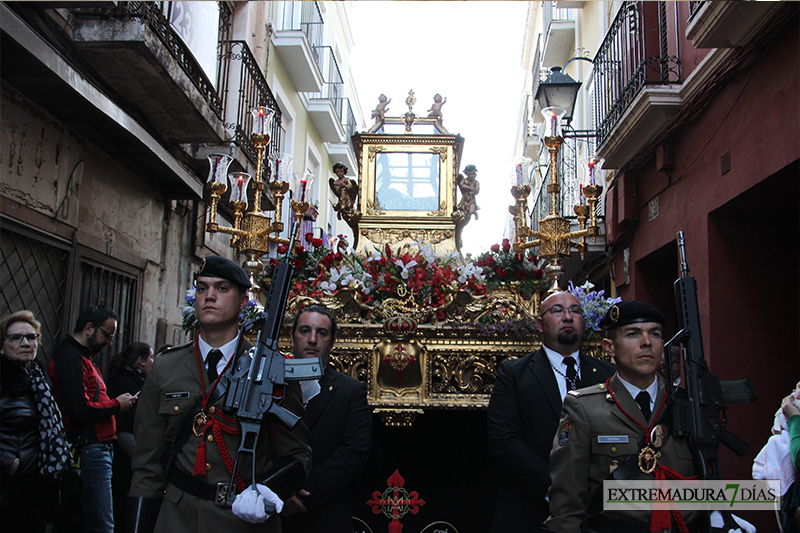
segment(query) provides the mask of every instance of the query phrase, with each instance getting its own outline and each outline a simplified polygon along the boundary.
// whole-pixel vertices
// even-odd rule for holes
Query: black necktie
[[[642,390],[637,396],[635,400],[639,405],[644,417],[648,422],[651,415],[650,398],[648,392]]]
[[[580,388],[575,359],[571,357],[568,357],[563,360],[567,366],[567,386],[568,390],[575,390],[578,388]]]
[[[222,352],[218,349],[212,349],[207,356],[207,370],[209,379],[212,384],[218,378],[217,365],[222,357]]]

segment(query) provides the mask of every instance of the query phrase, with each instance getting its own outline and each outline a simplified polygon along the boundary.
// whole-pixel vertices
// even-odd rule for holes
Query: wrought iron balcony
[[[576,15],[577,10],[570,8],[559,8],[555,7],[556,2],[547,1],[542,3],[543,12],[544,46],[542,50],[542,60],[546,67],[562,65],[566,62],[573,47]]]
[[[356,157],[355,147],[353,143],[353,136],[356,132],[358,126],[351,106],[350,99],[345,97],[341,99],[342,101],[341,107],[344,118],[343,123],[345,134],[345,143],[338,142],[326,143],[326,148],[330,156],[336,160],[344,163],[348,167],[350,175],[358,173],[358,161]]]
[[[226,130],[232,131],[232,137],[254,164],[256,160],[256,150],[250,138],[253,119],[249,109],[261,105],[274,109],[276,114],[273,120],[269,153],[279,153],[281,144],[281,112],[264,76],[246,42],[242,41],[227,41],[219,44],[218,53],[219,61],[218,85],[224,97],[223,101]]]
[[[213,33],[214,42],[226,39],[230,29],[231,12],[226,2],[210,2],[205,5],[218,10],[219,21],[189,31],[188,35],[201,44],[191,48],[186,37],[179,33],[180,24],[176,14],[167,9],[175,4],[167,2],[120,2],[113,6],[86,2],[69,9],[72,32],[66,35],[87,64],[100,73],[106,86],[117,95],[115,99],[136,116],[144,118],[167,141],[177,143],[218,143],[224,138],[222,93],[214,82],[217,68],[213,45],[202,63],[195,54],[202,46],[201,33]]]
[[[321,90],[323,82],[321,72],[322,60],[320,54],[324,39],[324,25],[321,13],[317,2],[311,1],[288,1],[279,3],[279,12],[274,25],[275,32],[272,37],[273,43],[297,90],[301,92],[316,92]]]
[[[318,132],[324,141],[338,143],[342,142],[342,138],[345,134],[343,110],[344,98],[344,82],[332,49],[330,46],[317,47],[323,79],[323,86],[321,91],[308,93],[308,110],[312,120]]]
[[[690,15],[687,21],[688,22],[692,21],[696,15],[701,9],[706,2],[702,1],[689,1]]]
[[[677,38],[668,32],[665,2],[626,1],[622,5],[594,59],[596,85],[594,106],[597,123],[598,146],[603,144],[634,100],[645,86],[654,84],[663,85],[681,83],[680,61],[678,56],[670,53]]]

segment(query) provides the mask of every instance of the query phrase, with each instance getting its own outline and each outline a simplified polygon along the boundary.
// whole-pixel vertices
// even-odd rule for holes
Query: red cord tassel
[[[204,438],[199,444],[194,467],[193,472],[193,476],[205,476],[206,472],[206,444]]]
[[[651,510],[651,517],[650,532],[659,532],[668,531],[672,529],[671,517],[674,517],[678,529],[683,533],[688,533],[688,528],[680,511],[676,508],[670,510]],[[686,477],[682,476],[675,470],[667,466],[660,465],[655,468],[654,477],[655,480],[666,480],[667,477],[678,480],[695,479],[697,476]]]

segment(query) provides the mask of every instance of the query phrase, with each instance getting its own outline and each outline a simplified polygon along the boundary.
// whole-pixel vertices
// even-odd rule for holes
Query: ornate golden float
[[[288,325],[295,312],[309,305],[321,305],[333,310],[340,327],[332,360],[335,369],[367,383],[369,401],[387,426],[409,426],[425,409],[482,409],[487,406],[500,362],[522,356],[539,347],[539,339],[535,327],[540,301],[552,282],[537,265],[537,259],[505,241],[475,263],[465,262],[460,256],[461,232],[476,210],[475,195],[478,190],[475,166],[466,166],[467,177],[459,173],[464,139],[448,133],[442,125],[441,104],[425,119],[412,112],[415,100],[412,90],[406,100],[408,111],[401,117],[386,117],[380,104],[373,113],[376,123],[368,132],[353,136],[359,163],[358,196],[342,200],[349,177],[330,182],[340,200],[336,212],[353,228],[355,253],[348,259],[337,250],[316,248],[308,238],[309,250],[303,250],[297,265],[301,271],[287,309],[287,332],[282,346],[289,350]],[[384,125],[403,124],[406,130],[396,134],[384,132]],[[414,134],[411,126],[430,125],[434,132]],[[599,342],[587,342],[586,351],[599,356]]]

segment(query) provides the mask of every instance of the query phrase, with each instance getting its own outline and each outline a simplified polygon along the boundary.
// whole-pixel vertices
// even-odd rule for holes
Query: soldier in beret
[[[247,305],[250,282],[243,268],[228,259],[214,256],[207,258],[196,277],[195,310],[200,332],[191,343],[168,350],[156,360],[141,391],[134,428],[137,443],[132,461],[133,477],[130,493],[129,512],[130,531],[140,532],[281,532],[280,516],[271,517],[262,524],[249,523],[233,514],[231,508],[222,505],[239,443],[239,425],[234,417],[223,412],[225,379],[220,380],[227,369],[253,346],[243,337],[239,338],[239,314]],[[281,423],[264,418],[255,456],[255,480],[260,483],[280,468],[277,463],[291,466],[291,477],[298,477],[301,485],[311,465],[310,434],[304,420],[290,430]],[[286,388],[282,406],[305,420],[301,391],[297,381]],[[239,493],[251,482],[252,463],[249,454],[244,454],[239,461],[236,488]]]
[[[551,515],[546,524],[549,530],[566,533],[585,531],[602,533],[606,532],[697,531],[698,512],[642,511],[603,511],[602,484],[605,479],[646,481],[656,479],[679,479],[695,475],[692,455],[685,439],[671,436],[666,424],[666,382],[657,372],[663,357],[665,316],[658,309],[644,302],[622,301],[611,307],[602,321],[606,333],[601,345],[616,363],[617,372],[604,383],[568,393],[563,405],[560,424],[554,440],[550,460],[551,487],[549,493]]]

